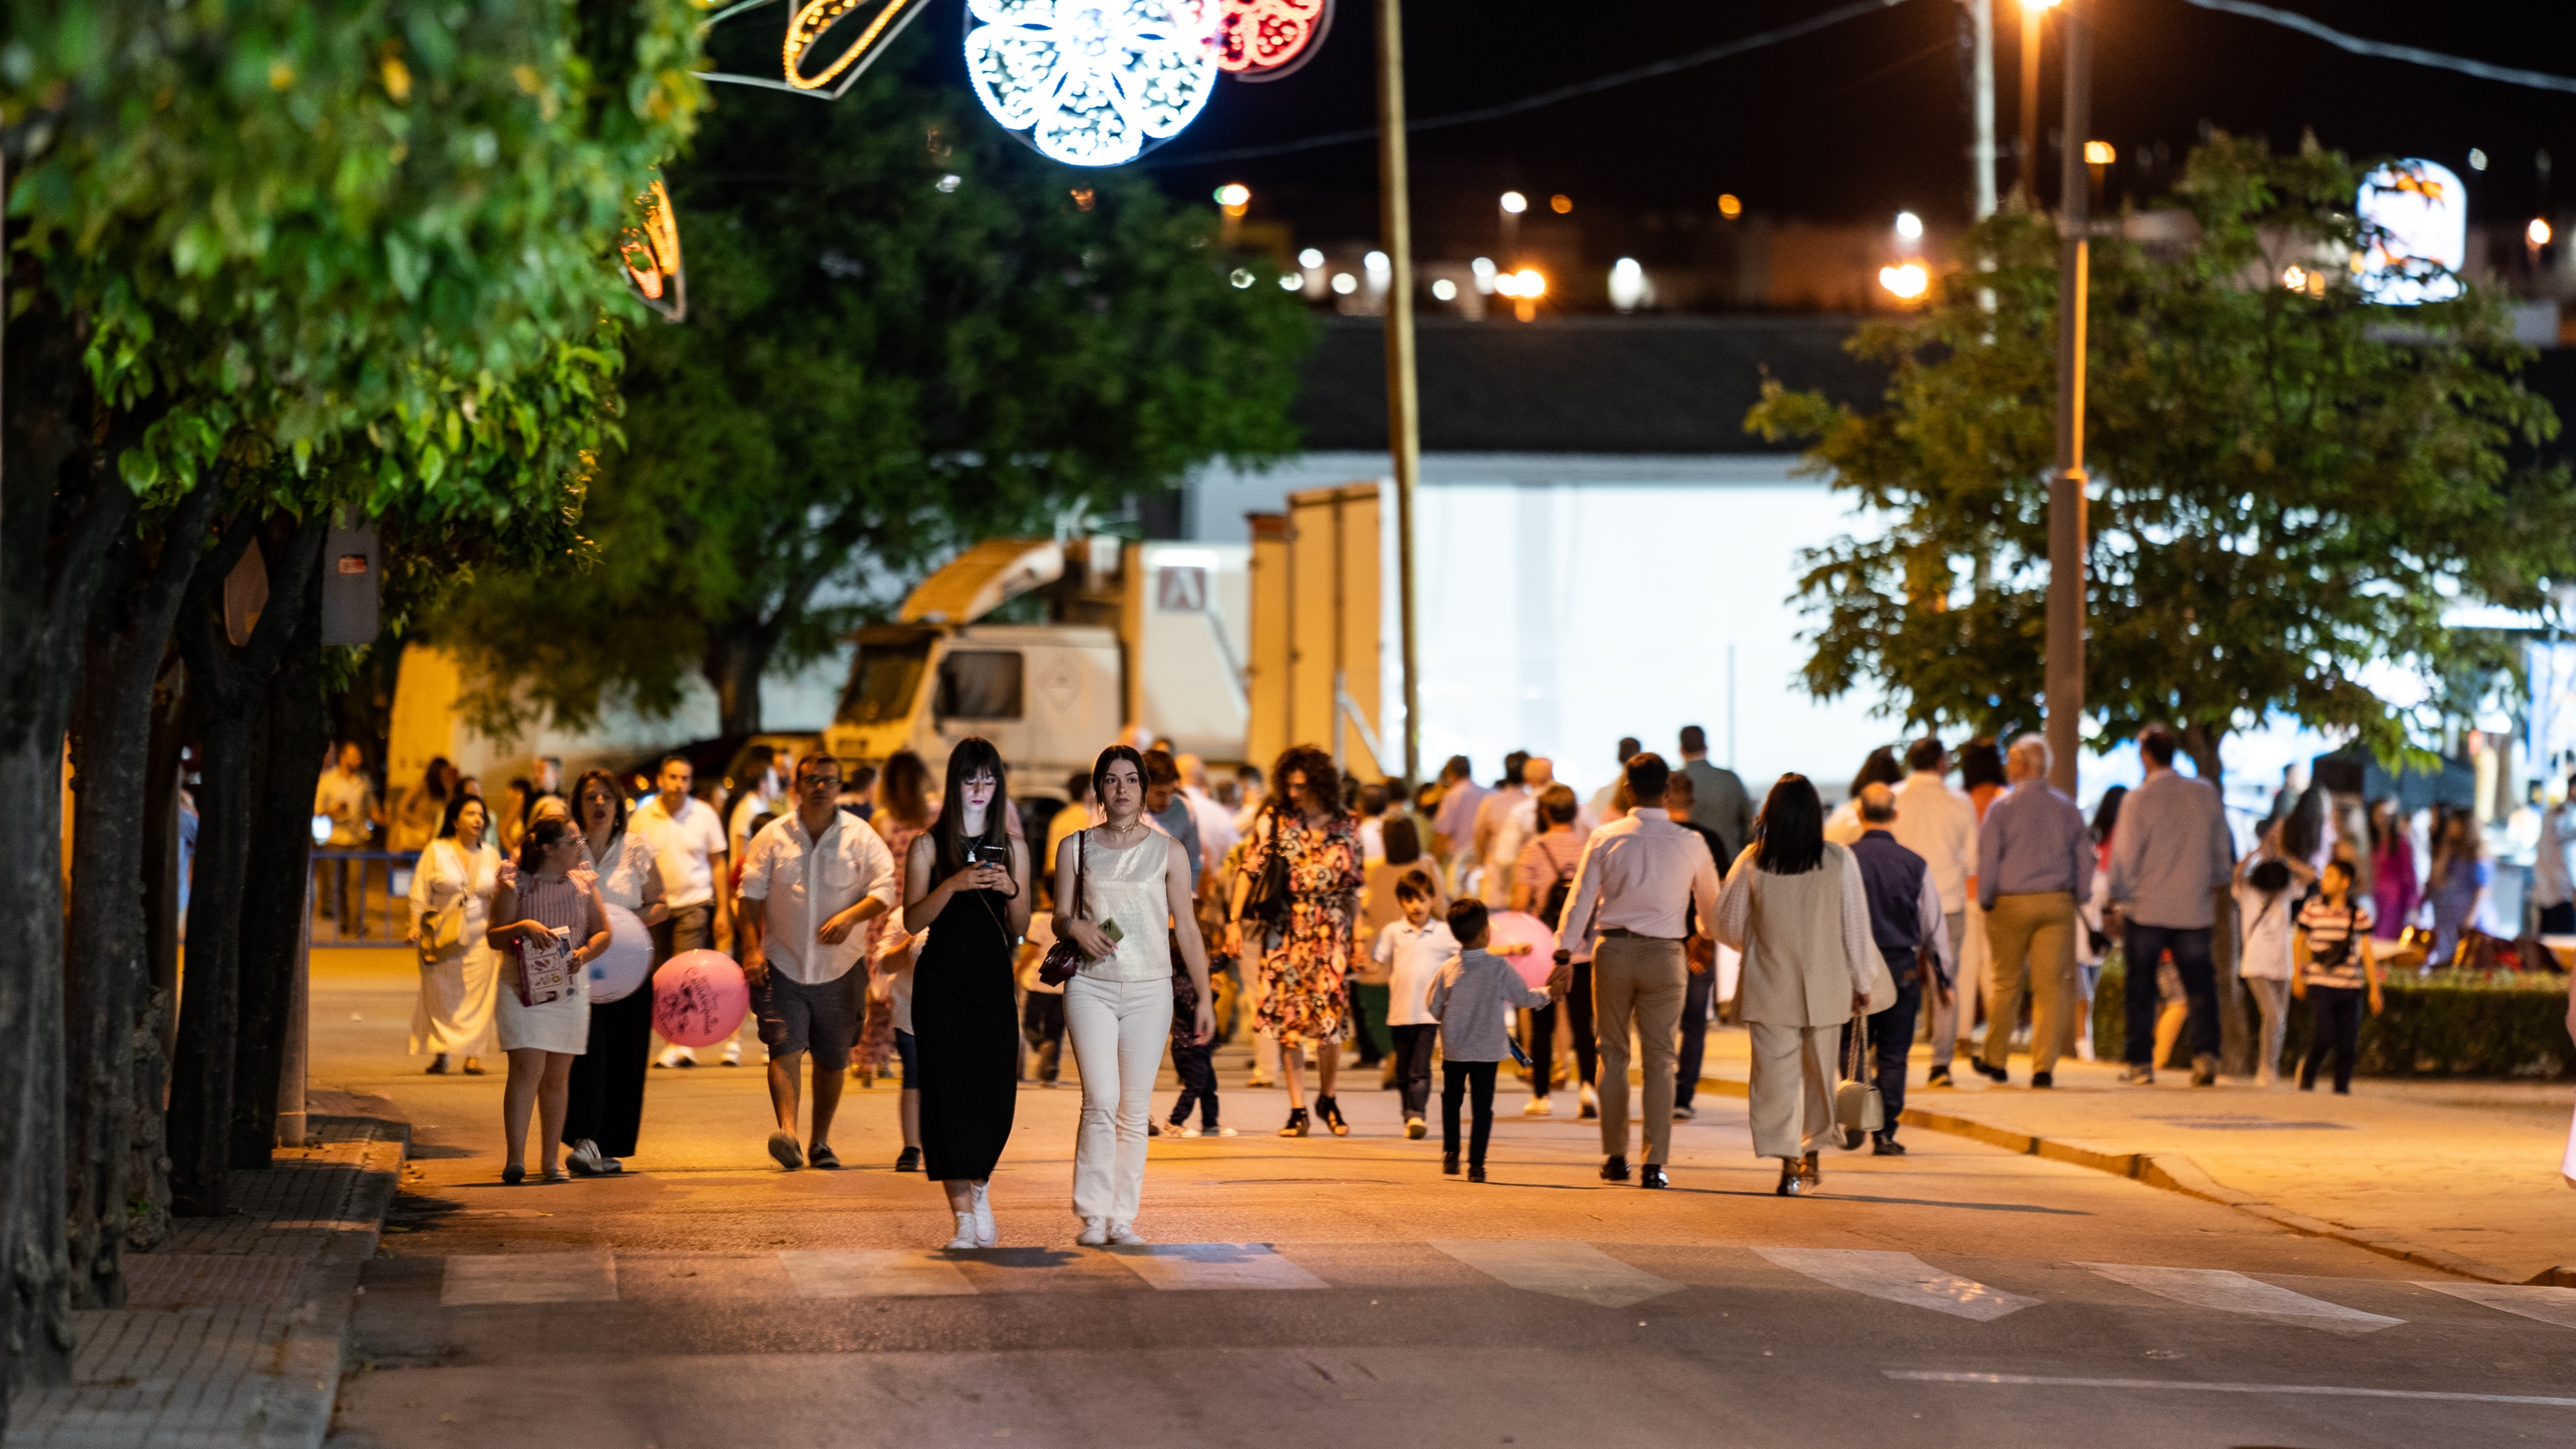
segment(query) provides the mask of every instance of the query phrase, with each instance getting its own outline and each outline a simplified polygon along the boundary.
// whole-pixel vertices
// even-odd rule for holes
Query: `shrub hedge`
[[[2438,972],[2429,976],[2397,975],[2383,982],[2384,1012],[2363,1016],[2356,1071],[2373,1076],[2452,1075],[2554,1079],[2576,1075],[2576,1047],[2567,1034],[2568,976],[2550,972]],[[2105,964],[2093,1011],[2096,1053],[2104,1060],[2119,1060],[2125,1040],[2124,976],[2116,952]],[[2281,1070],[2290,1074],[2303,1058],[2313,1032],[2306,1002],[2293,1000]],[[2243,1004],[2248,1025],[2260,1019],[2249,992]]]

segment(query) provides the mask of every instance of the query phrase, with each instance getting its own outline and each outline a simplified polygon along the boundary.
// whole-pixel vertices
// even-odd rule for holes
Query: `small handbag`
[[[1043,985],[1060,988],[1073,977],[1088,958],[1067,932],[1060,929],[1040,965],[1037,978]],[[1087,838],[1089,831],[1077,832],[1077,876],[1069,911],[1065,902],[1059,902],[1057,914],[1060,920],[1078,919],[1087,897]]]
[[[443,956],[457,947],[462,940],[462,923],[464,915],[465,895],[461,891],[458,898],[445,909],[433,912],[422,920],[418,946],[420,960],[424,968],[434,968]]]
[[[1880,1090],[1867,1076],[1869,1060],[1868,1029],[1865,1017],[1851,1035],[1852,1050],[1846,1061],[1846,1075],[1836,1089],[1836,1117],[1839,1145],[1845,1150],[1856,1150],[1874,1133],[1884,1129],[1884,1105]]]
[[[1277,820],[1273,817],[1271,830],[1264,839],[1265,863],[1247,895],[1242,918],[1266,928],[1274,929],[1285,925],[1290,906],[1291,889],[1286,855],[1279,842]]]

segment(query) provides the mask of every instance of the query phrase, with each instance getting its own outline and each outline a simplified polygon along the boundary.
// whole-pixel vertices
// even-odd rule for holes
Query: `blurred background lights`
[[[1458,290],[1454,282],[1445,277],[1432,282],[1430,289],[1432,295],[1435,299],[1445,302],[1455,300]]]
[[[1506,191],[1500,198],[1500,207],[1503,212],[1516,216],[1525,212],[1528,205],[1527,198],[1519,191]]]
[[[1391,260],[1385,252],[1371,249],[1363,258],[1363,263],[1366,270],[1373,275],[1382,275],[1391,271]]]
[[[1717,204],[1721,217],[1732,220],[1741,216],[1743,209],[1743,205],[1740,199],[1732,193],[1720,194]]]
[[[1480,256],[1473,259],[1470,264],[1471,274],[1480,293],[1493,295],[1498,289],[1498,274],[1496,264],[1489,258]]]
[[[1309,247],[1299,251],[1297,259],[1301,266],[1308,269],[1321,268],[1325,263],[1326,257],[1320,249]]]
[[[1549,204],[1552,211],[1560,215],[1569,214],[1573,209],[1573,202],[1570,196],[1560,193],[1551,196]]]
[[[1895,222],[1895,231],[1899,237],[1909,241],[1920,240],[1924,231],[1923,222],[1918,215],[1910,211],[1898,212]]]
[[[2444,165],[2417,157],[2378,167],[2363,180],[2356,198],[2356,213],[2369,230],[2357,281],[2365,295],[2382,304],[2407,305],[2460,296],[2459,272],[2467,261],[2467,199],[2464,183]]]
[[[955,174],[945,174],[935,183],[936,189],[943,194],[954,193],[962,183],[962,178]]]
[[[2116,150],[2112,143],[2099,140],[2088,140],[2084,147],[2084,159],[2090,165],[2109,165],[2116,161]]]
[[[2473,170],[2482,171],[2487,170],[2489,159],[2487,153],[2480,148],[2472,147],[2468,154],[2468,163]]]
[[[1921,298],[1928,291],[1929,273],[1921,263],[1908,262],[1881,268],[1878,275],[1881,286],[1898,299],[1909,302]]]
[[[1646,301],[1649,285],[1641,265],[1635,258],[1621,257],[1613,265],[1609,273],[1608,290],[1611,302],[1620,312],[1632,312]]]
[[[1255,274],[1248,269],[1238,268],[1230,273],[1229,280],[1236,289],[1250,289],[1256,281]]]
[[[1241,183],[1228,183],[1217,188],[1213,197],[1227,216],[1240,217],[1246,214],[1252,193],[1248,187]]]
[[[2533,248],[2548,246],[2553,239],[2553,230],[2549,222],[2544,218],[2535,217],[2528,224],[2526,230],[2526,241]]]
[[[1357,278],[1346,272],[1334,274],[1331,285],[1336,294],[1349,295],[1357,289]]]
[[[1293,274],[1284,274],[1278,279],[1282,290],[1293,291],[1302,290],[1304,284],[1301,278]]]

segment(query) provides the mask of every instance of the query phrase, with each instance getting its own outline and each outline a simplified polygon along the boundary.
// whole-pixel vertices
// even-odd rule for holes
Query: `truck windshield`
[[[910,643],[863,644],[854,663],[851,679],[839,712],[840,723],[862,726],[896,723],[909,717],[928,659],[930,641],[926,638]]]
[[[1017,651],[982,650],[949,652],[941,662],[934,713],[939,717],[978,720],[1016,720],[1023,716],[1023,655]]]

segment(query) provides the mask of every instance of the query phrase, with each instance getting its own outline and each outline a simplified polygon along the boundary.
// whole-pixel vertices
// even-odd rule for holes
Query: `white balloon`
[[[638,990],[649,977],[653,951],[650,929],[633,913],[613,903],[604,903],[611,936],[610,946],[587,968],[593,1005],[618,1001]]]

